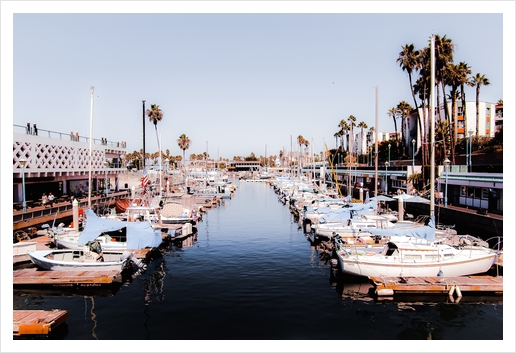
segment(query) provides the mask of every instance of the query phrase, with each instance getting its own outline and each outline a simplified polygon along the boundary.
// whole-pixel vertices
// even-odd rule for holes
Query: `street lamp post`
[[[447,190],[448,176],[448,172],[449,166],[451,162],[447,157],[444,161],[445,169],[445,188],[444,203],[444,207],[447,208]]]
[[[105,171],[105,194],[106,198],[108,194],[108,179],[107,168],[109,164],[110,163],[106,160],[104,161]]]
[[[390,163],[389,162],[385,162],[385,193],[386,195],[388,191],[387,176],[387,169]]]
[[[469,173],[469,139],[466,135],[466,164],[467,170]]]
[[[25,172],[24,172],[27,161],[26,159],[22,157],[22,158],[19,159],[19,164],[21,164],[22,168],[22,202],[23,212],[26,213],[27,211],[26,199],[25,188]]]
[[[415,152],[415,145],[416,141],[414,138],[412,141],[413,150],[412,148],[413,151],[412,156],[412,172],[414,172],[415,162],[414,164]]]
[[[468,131],[469,135],[469,141],[470,149],[469,158],[469,162],[470,170],[468,171],[472,171],[472,140],[473,132],[475,132],[471,129]]]
[[[390,166],[390,157],[391,145],[389,142],[388,147],[388,163]]]
[[[373,164],[373,147],[370,141],[369,144],[369,166],[371,167]]]

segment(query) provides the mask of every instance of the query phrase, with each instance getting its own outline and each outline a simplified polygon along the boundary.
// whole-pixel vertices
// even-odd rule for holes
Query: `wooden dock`
[[[68,312],[65,310],[13,310],[13,337],[20,337],[24,335],[31,335],[46,336],[50,334],[68,319]]]
[[[77,270],[55,271],[43,271],[36,268],[27,268],[13,271],[13,287],[16,288],[30,287],[28,288],[40,287],[70,289],[92,289],[112,286],[121,284],[122,278],[120,271],[114,270]]]
[[[387,297],[399,294],[412,294],[416,295],[425,294],[446,294],[452,297],[460,298],[464,294],[488,295],[503,296],[503,277],[481,276],[465,276],[463,277],[369,277],[375,288],[375,292],[378,297]]]

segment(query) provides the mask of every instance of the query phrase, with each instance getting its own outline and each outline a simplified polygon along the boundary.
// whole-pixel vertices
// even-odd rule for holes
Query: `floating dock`
[[[46,336],[50,334],[68,319],[68,312],[65,310],[13,310],[13,337],[20,337],[26,335]]]
[[[114,285],[120,285],[122,281],[122,277],[120,271],[114,270],[77,270],[55,271],[43,271],[36,268],[28,268],[14,271],[13,272],[13,288],[30,288],[39,287],[69,289],[91,289],[107,287]]]
[[[375,292],[378,297],[389,297],[398,294],[412,294],[416,295],[425,294],[446,294],[452,297],[461,298],[462,294],[491,295],[499,296],[503,295],[503,277],[481,276],[465,276],[463,277],[369,277],[375,288]]]

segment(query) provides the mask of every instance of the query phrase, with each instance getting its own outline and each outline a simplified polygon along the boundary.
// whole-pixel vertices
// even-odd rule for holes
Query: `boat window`
[[[404,256],[404,260],[420,260],[422,259],[422,255],[409,254]]]
[[[437,260],[441,257],[437,254],[426,254],[425,257],[425,259],[430,260]]]

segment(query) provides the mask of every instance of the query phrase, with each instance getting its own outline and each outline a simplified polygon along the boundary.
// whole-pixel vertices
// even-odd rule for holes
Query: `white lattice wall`
[[[23,168],[18,161],[22,158],[26,158],[27,162],[25,166],[25,173],[32,176],[46,176],[69,175],[84,174],[89,172],[89,158],[90,148],[89,143],[79,142],[33,135],[13,133],[13,174],[19,177]],[[126,153],[125,148],[94,144],[92,148],[92,172],[103,172],[105,169],[104,162],[107,157],[120,156]],[[125,170],[123,168],[110,168],[111,172],[115,169]]]

